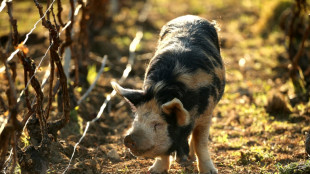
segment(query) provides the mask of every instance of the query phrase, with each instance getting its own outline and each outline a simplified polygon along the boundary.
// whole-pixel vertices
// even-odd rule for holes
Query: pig
[[[179,17],[168,22],[161,30],[157,48],[146,69],[143,86],[142,89],[130,89],[124,88],[115,82],[110,82],[115,91],[125,99],[130,105],[135,114],[135,117],[131,127],[124,139],[125,146],[130,149],[131,153],[136,156],[151,157],[156,157],[154,164],[148,169],[152,173],[164,173],[168,172],[170,165],[169,156],[176,152],[177,160],[179,161],[199,159],[197,164],[199,173],[206,173],[213,174],[218,172],[209,156],[208,143],[209,129],[211,125],[212,112],[224,93],[225,83],[225,70],[223,61],[220,54],[220,48],[216,26],[204,18],[192,15],[188,15]]]

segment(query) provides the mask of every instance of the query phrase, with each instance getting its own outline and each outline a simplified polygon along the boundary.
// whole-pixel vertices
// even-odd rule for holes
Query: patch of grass
[[[271,162],[274,158],[274,156],[272,152],[268,150],[268,148],[260,146],[254,146],[249,149],[249,150],[240,152],[240,156],[238,162],[239,164],[246,165],[250,164],[255,163],[259,164],[261,167],[261,165],[265,166],[267,164],[265,163]]]
[[[112,39],[112,43],[113,41],[117,46],[119,48],[122,50],[127,50],[131,42],[131,39],[127,36],[123,36],[125,37],[117,37]]]
[[[20,138],[22,143],[23,143],[24,148],[29,146],[30,144],[30,137],[28,135],[27,136],[25,132],[23,132]]]
[[[280,174],[305,174],[310,173],[310,160],[306,160],[305,162],[295,162],[288,164],[284,166],[283,165],[278,163],[276,166]]]
[[[87,79],[88,83],[91,84],[93,83],[97,75],[96,66],[95,64],[88,66],[88,70]]]
[[[78,106],[76,107],[72,110],[70,112],[70,123],[71,129],[70,129],[73,133],[82,134],[83,134],[83,119],[79,116],[78,111],[79,107]]]
[[[18,162],[14,170],[14,172],[16,174],[21,174],[21,168]]]
[[[144,31],[143,39],[149,41],[147,40],[151,40],[155,37],[156,37],[158,36],[150,32],[146,31],[145,33]]]
[[[118,172],[123,173],[130,173],[130,171],[127,166],[126,164],[124,167],[125,168],[119,169],[118,168]]]
[[[57,173],[57,170],[53,169],[48,169],[47,172],[48,174]]]
[[[223,133],[222,131],[220,135],[216,137],[216,141],[219,143],[227,143],[228,141],[228,134],[224,132]]]

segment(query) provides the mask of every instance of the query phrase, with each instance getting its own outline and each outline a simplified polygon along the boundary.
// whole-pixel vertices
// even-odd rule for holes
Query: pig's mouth
[[[145,154],[149,154],[147,153],[153,150],[155,146],[154,145],[149,148],[145,149],[133,149],[129,148],[131,153],[136,156],[149,156]]]

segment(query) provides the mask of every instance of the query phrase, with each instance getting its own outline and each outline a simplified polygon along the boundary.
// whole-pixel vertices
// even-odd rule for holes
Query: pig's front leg
[[[154,163],[149,169],[150,172],[155,174],[160,173],[168,173],[168,168],[169,170],[170,164],[169,155],[167,155],[163,156],[157,157],[155,162]]]
[[[213,163],[210,157],[209,151],[208,148],[208,142],[209,130],[211,123],[211,116],[204,119],[204,120],[200,122],[202,124],[198,124],[194,129],[193,133],[193,137],[192,137],[194,141],[193,143],[194,147],[198,160],[198,165],[199,173],[208,174],[217,174],[218,172]]]
[[[191,136],[190,141],[189,148],[190,146],[189,157],[189,161],[195,161],[196,159],[195,154],[195,150],[194,145],[195,147],[194,142],[195,144],[193,136]]]

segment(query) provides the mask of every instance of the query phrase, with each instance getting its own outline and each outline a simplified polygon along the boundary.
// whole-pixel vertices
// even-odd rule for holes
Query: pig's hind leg
[[[193,144],[194,149],[198,159],[198,165],[199,173],[215,174],[219,173],[218,172],[213,163],[210,157],[209,151],[208,148],[208,143],[209,129],[211,125],[211,115],[201,115],[200,119],[201,119],[195,127],[192,136],[193,142],[190,143]]]
[[[150,173],[155,174],[168,173],[169,168],[170,166],[170,162],[169,155],[165,155],[163,156],[157,157],[154,163],[149,169]]]

